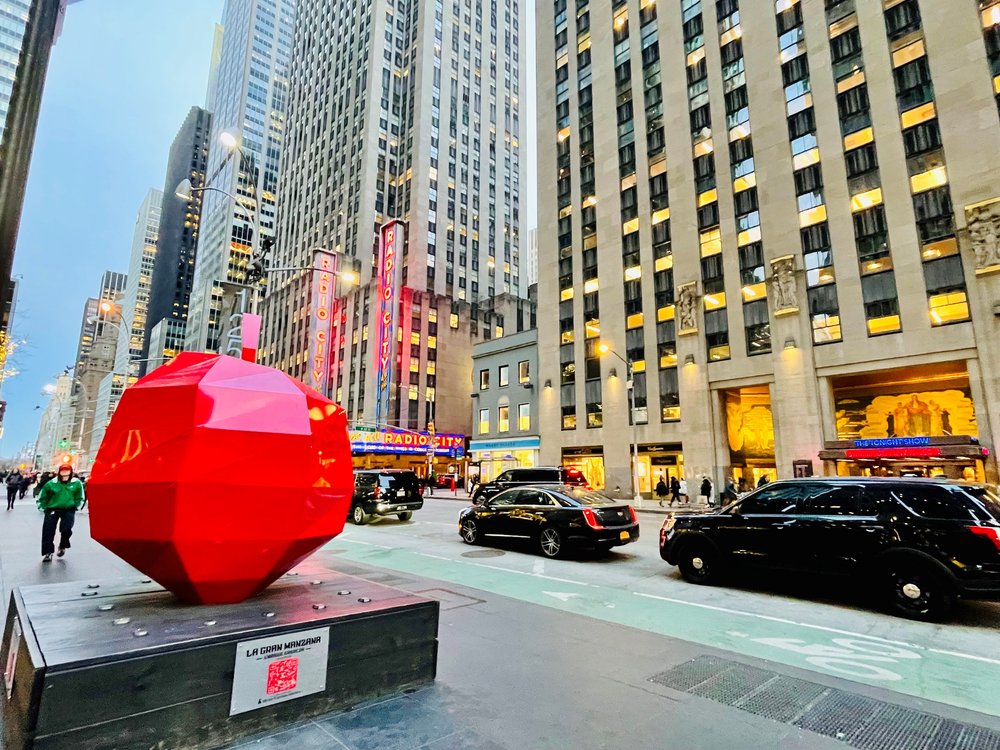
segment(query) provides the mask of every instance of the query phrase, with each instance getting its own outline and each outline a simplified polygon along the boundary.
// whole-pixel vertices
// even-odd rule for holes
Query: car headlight
[[[382,503],[378,503],[376,507],[378,511],[383,511],[387,508],[386,504]]]

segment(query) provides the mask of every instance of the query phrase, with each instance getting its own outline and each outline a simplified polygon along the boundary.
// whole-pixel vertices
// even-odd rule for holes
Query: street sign
[[[329,644],[329,627],[288,633],[281,635],[237,643],[230,712],[230,716],[285,701],[324,691],[326,686]]]

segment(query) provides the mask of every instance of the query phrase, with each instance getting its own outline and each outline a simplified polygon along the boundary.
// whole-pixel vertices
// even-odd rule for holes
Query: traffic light
[[[68,448],[69,444],[69,442],[68,438],[62,438],[59,442],[58,446],[60,449],[64,449]]]
[[[73,456],[68,454],[62,456],[62,463],[64,464],[68,464],[72,462]]]

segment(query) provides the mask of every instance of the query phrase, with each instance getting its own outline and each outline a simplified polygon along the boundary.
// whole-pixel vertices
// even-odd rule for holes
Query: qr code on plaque
[[[268,669],[266,692],[269,696],[294,689],[297,684],[299,659],[295,656],[270,663]]]

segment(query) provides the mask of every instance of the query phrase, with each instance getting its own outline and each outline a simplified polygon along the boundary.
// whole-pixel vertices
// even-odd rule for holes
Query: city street
[[[550,561],[515,547],[468,546],[459,539],[456,522],[462,501],[431,498],[409,523],[386,519],[346,531],[295,571],[320,579],[329,568],[419,593],[441,600],[439,673],[435,685],[260,737],[241,748],[476,748],[763,747],[1000,748],[1000,658],[996,646],[997,604],[966,603],[953,623],[932,625],[901,620],[868,608],[865,599],[823,584],[814,591],[808,582],[774,588],[708,588],[689,585],[658,557],[656,539],[662,514],[640,513],[641,541],[604,557],[585,555]],[[39,515],[27,501],[0,518],[0,575],[6,603],[12,585],[82,579],[96,580],[139,575],[88,539],[87,513],[79,514],[75,544],[67,558],[42,566],[36,552]]]

